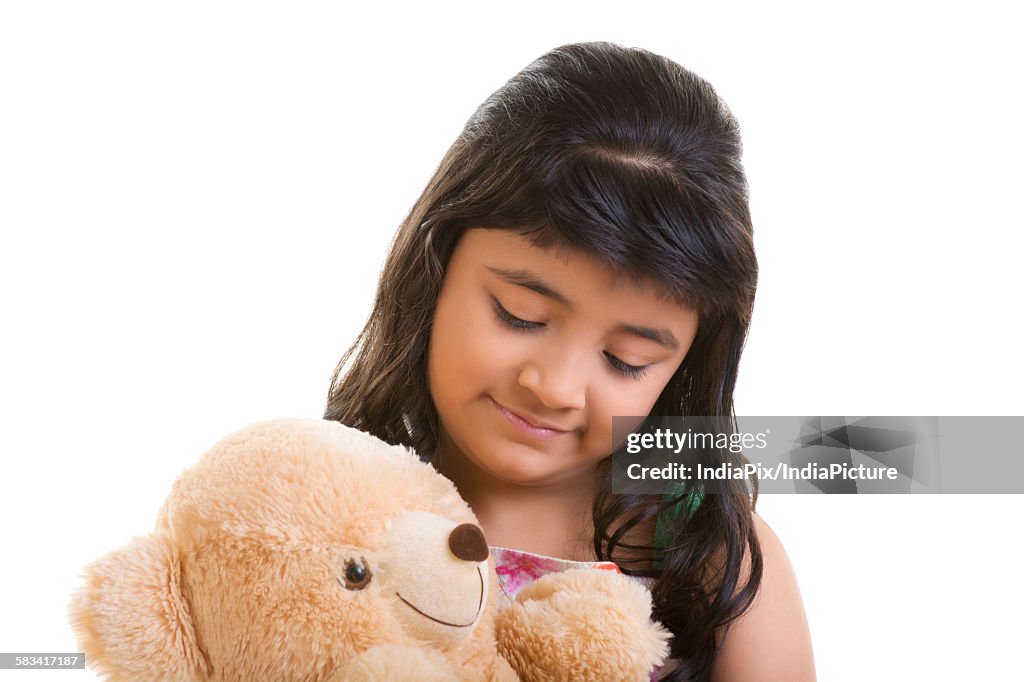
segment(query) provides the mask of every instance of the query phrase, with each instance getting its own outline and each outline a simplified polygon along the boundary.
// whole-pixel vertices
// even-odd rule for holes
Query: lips
[[[572,429],[563,428],[537,419],[530,414],[512,410],[491,398],[492,403],[497,410],[507,421],[520,430],[539,436],[552,437],[568,432]]]

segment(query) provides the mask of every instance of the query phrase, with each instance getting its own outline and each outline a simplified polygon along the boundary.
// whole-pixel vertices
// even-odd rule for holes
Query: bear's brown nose
[[[477,562],[484,561],[489,555],[488,547],[482,531],[476,524],[464,523],[453,529],[449,536],[448,544],[454,555],[461,560]]]

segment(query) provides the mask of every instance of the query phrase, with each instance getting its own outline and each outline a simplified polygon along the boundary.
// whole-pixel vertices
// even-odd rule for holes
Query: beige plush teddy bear
[[[364,433],[330,421],[292,419],[257,423],[221,441],[178,479],[158,516],[156,530],[90,564],[69,608],[70,621],[90,667],[112,680],[425,680],[641,680],[666,657],[668,634],[650,619],[650,597],[642,586],[614,572],[577,570],[546,576],[522,590],[514,604],[500,611],[496,576],[483,533],[453,485],[404,447],[392,446]]]

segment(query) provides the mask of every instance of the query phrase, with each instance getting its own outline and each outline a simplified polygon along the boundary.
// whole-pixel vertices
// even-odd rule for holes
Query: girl
[[[655,618],[672,631],[672,660],[659,672],[668,680],[808,680],[814,677],[809,635],[793,573],[778,540],[753,511],[755,500],[743,489],[701,497],[698,490],[665,497],[611,494],[609,468],[612,415],[706,415],[733,418],[733,388],[754,300],[757,269],[737,122],[707,82],[662,56],[605,42],[562,46],[538,58],[487,99],[472,116],[397,232],[381,276],[371,317],[334,372],[325,415],[389,441],[408,445],[453,481],[478,517],[496,552],[500,574],[521,578],[507,561],[546,571],[585,562],[608,562],[650,584]]]

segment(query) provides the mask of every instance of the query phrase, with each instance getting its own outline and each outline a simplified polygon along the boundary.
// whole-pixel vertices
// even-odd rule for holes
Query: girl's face
[[[698,313],[656,296],[653,289],[620,279],[582,253],[563,254],[537,248],[525,238],[507,230],[477,228],[464,232],[450,260],[435,311],[428,361],[430,391],[439,414],[446,457],[455,457],[504,482],[533,485],[561,482],[587,472],[613,450],[612,416],[646,416],[685,356],[697,332]]]

